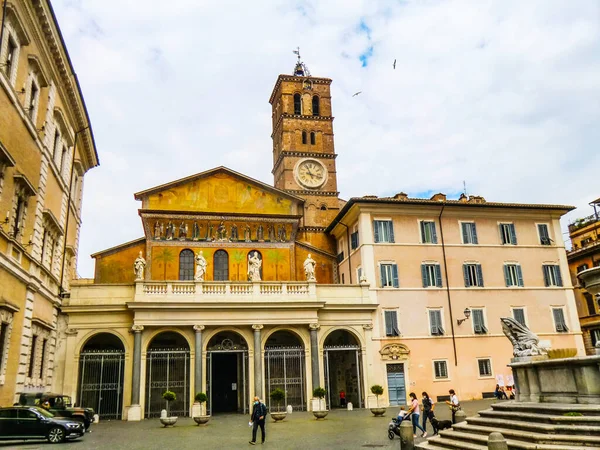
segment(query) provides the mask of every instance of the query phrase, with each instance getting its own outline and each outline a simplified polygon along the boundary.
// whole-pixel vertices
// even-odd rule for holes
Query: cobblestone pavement
[[[29,442],[21,443],[0,441],[0,448],[39,449],[37,448],[78,450],[99,449],[141,449],[145,450],[196,449],[200,447],[211,449],[231,449],[250,448],[251,430],[248,426],[248,416],[237,414],[215,415],[206,426],[198,426],[189,418],[180,418],[175,427],[163,428],[158,419],[145,420],[141,422],[130,423],[121,421],[103,421],[92,426],[92,432],[77,440],[58,445],[52,445],[45,442]],[[267,438],[265,445],[257,444],[256,448],[271,449],[325,449],[329,450],[342,449],[400,449],[400,442],[398,436],[391,442],[387,436],[387,428],[392,416],[397,414],[398,407],[389,407],[384,417],[376,418],[367,410],[362,409],[353,411],[333,410],[325,419],[316,421],[312,413],[302,412],[294,412],[282,422],[275,423],[269,418],[266,428]],[[488,408],[492,400],[463,402],[462,406],[468,416],[474,415],[477,411]],[[450,418],[450,412],[445,405],[439,404],[435,415],[441,420]],[[427,432],[432,432],[430,423]],[[258,441],[260,441],[260,430],[258,430]]]

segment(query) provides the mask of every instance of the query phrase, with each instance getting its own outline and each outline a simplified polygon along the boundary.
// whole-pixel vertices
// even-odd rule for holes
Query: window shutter
[[[549,287],[550,285],[549,272],[549,266],[545,265],[542,265],[544,279],[544,283],[546,287]]]
[[[422,280],[423,288],[429,287],[428,286],[427,273],[427,266],[426,264],[422,264],[421,267],[422,276]]]
[[[469,273],[468,266],[467,264],[463,264],[463,272],[465,284],[465,287],[470,287],[469,280]]]
[[[392,328],[393,336],[399,336],[400,334],[399,330],[398,325],[397,311],[389,311],[390,313]]]
[[[516,245],[517,245],[517,238],[516,234],[515,225],[513,224],[509,224],[509,228],[510,234],[511,244]]]
[[[563,332],[569,331],[568,330],[565,321],[563,309],[559,308],[555,308],[554,310],[553,308],[553,313],[556,326],[556,331]]]
[[[521,308],[516,308],[518,309],[513,309],[513,316],[516,321],[525,326],[526,325],[525,322],[524,310]]]
[[[501,240],[501,244],[505,244],[507,243],[505,237],[504,229],[504,225],[503,224],[499,224],[499,228]]]
[[[507,287],[511,286],[510,272],[509,268],[506,264],[503,266],[505,279],[506,285]]]
[[[379,221],[375,221],[373,222],[374,232],[374,237],[375,243],[376,243],[380,242],[379,229]]]
[[[439,264],[438,264],[434,266],[435,270],[436,278],[436,286],[438,287],[442,287],[442,281],[441,268]]]
[[[393,287],[398,288],[399,286],[398,272],[398,268],[396,264],[393,264],[392,267],[393,286]]]
[[[386,336],[393,336],[392,318],[391,316],[393,311],[384,311],[385,322]]]
[[[437,239],[436,226],[435,222],[430,222],[431,231],[432,237],[432,243],[437,244]]]
[[[484,284],[482,272],[482,268],[480,264],[476,264],[477,280],[477,286],[482,287],[484,286]]]
[[[380,279],[381,287],[385,287],[385,266],[386,265],[382,264],[380,266]]]
[[[555,272],[555,277],[557,282],[557,286],[563,286],[562,276],[561,275],[560,268],[558,265],[554,265],[553,268]]]
[[[469,225],[471,226],[471,228],[473,244],[478,244],[478,239],[476,229],[476,225],[477,224],[473,223]]]
[[[463,242],[464,244],[470,243],[469,238],[468,231],[469,224],[467,223],[461,223],[462,232]]]
[[[431,310],[429,311],[430,325],[430,334],[433,335],[437,335],[437,317],[436,312],[435,310]]]
[[[420,221],[421,238],[421,242],[424,243],[426,242],[425,229],[425,225],[424,221]]]
[[[395,242],[394,238],[393,221],[389,221],[388,223],[387,221],[388,226],[389,236],[389,242],[393,243]]]
[[[437,321],[437,326],[439,336],[444,334],[444,329],[443,331],[442,325],[441,310],[436,310],[435,313],[436,313]]]
[[[518,286],[523,287],[524,285],[522,271],[522,269],[520,265],[516,265],[516,269],[518,281]]]

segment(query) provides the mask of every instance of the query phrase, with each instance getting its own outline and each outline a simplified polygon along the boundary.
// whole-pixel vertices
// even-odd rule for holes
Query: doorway
[[[238,365],[239,353],[216,353],[211,356],[212,363],[218,372],[218,376],[215,376],[212,388],[212,397],[214,413],[227,412],[238,412],[239,389],[238,388],[241,384],[238,378]]]
[[[352,334],[345,330],[336,330],[327,337],[324,344],[324,352],[325,382],[326,386],[328,403],[330,408],[339,407],[341,406],[339,398],[340,392],[344,390],[346,402],[351,402],[356,407],[363,407],[361,356],[360,347],[357,340]]]
[[[388,389],[390,406],[407,405],[406,394],[404,364],[400,363],[401,364],[387,364],[386,367],[387,371]]]

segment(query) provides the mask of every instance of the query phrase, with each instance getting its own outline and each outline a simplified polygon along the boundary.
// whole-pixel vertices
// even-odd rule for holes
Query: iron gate
[[[174,349],[148,350],[146,358],[146,418],[159,417],[161,410],[166,408],[166,402],[161,396],[167,389],[176,394],[176,400],[169,403],[169,415],[176,416],[189,416],[190,376],[189,370],[190,354],[189,349],[173,348]]]
[[[327,392],[327,397],[329,408],[332,408],[331,378],[330,367],[330,352],[346,352],[353,353],[352,359],[355,361],[356,379],[356,386],[353,387],[356,389],[358,400],[356,407],[363,407],[363,401],[362,397],[363,387],[363,382],[361,374],[361,356],[360,347],[356,345],[341,345],[337,346],[324,346],[325,383]],[[349,402],[351,395],[346,388],[346,398]],[[334,395],[338,395],[337,391]]]
[[[91,407],[103,419],[122,419],[122,407],[124,364],[125,354],[123,350],[108,350],[88,351],[82,352],[80,356],[79,405],[85,407]]]
[[[285,393],[284,405],[290,405],[295,409],[300,410],[304,410],[306,406],[305,397],[305,354],[303,347],[265,347],[266,384],[268,394],[276,388],[282,389]],[[268,406],[272,410],[270,395],[264,395],[268,402]]]
[[[243,414],[247,414],[249,412],[248,373],[248,353],[247,349],[235,349],[231,350],[223,349],[223,346],[217,346],[212,350],[208,350],[206,359],[207,367],[207,376],[206,385],[208,397],[207,406],[207,414],[212,415],[213,413],[212,408],[213,404],[212,397],[212,389],[213,367],[214,365],[212,359],[213,354],[218,353],[232,353],[241,354],[241,360],[242,384],[241,389]]]

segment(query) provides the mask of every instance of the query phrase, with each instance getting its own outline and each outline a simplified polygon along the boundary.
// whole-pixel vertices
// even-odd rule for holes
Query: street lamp
[[[460,325],[465,321],[468,320],[471,314],[471,312],[469,308],[465,308],[465,309],[463,312],[465,317],[462,319],[457,319],[457,324]]]

